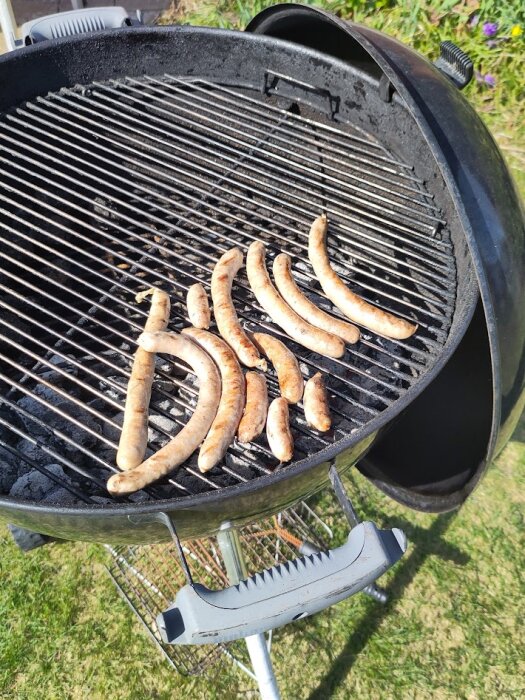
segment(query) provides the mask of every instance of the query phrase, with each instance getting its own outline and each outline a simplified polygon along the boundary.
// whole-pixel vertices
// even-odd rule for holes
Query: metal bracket
[[[380,99],[386,103],[391,103],[392,99],[395,89],[388,77],[383,73],[379,81],[379,93]]]
[[[323,112],[333,119],[339,110],[340,100],[340,96],[333,96],[328,89],[302,82],[292,77],[270,71],[266,71],[264,78],[263,92],[267,95],[278,95],[299,103],[303,102]]]
[[[162,512],[151,513],[140,515],[132,515],[128,516],[129,521],[135,524],[139,524],[151,522],[157,522],[162,524],[167,528],[171,535],[172,539],[175,544],[182,568],[189,585],[193,586],[194,582],[179,538],[174,524],[170,516],[166,513],[161,511]]]

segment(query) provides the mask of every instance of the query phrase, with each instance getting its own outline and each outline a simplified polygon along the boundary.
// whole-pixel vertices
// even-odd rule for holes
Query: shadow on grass
[[[310,695],[308,700],[325,700],[330,697],[350,672],[357,657],[377,630],[384,618],[390,614],[396,602],[401,596],[404,589],[410,584],[421,567],[431,554],[459,565],[466,565],[471,557],[458,548],[445,542],[442,538],[458,513],[452,512],[438,516],[429,529],[419,527],[407,521],[396,522],[396,526],[403,529],[412,545],[411,552],[397,567],[395,575],[388,588],[389,600],[385,605],[376,604],[359,623],[343,649],[332,665],[330,670],[317,687]]]

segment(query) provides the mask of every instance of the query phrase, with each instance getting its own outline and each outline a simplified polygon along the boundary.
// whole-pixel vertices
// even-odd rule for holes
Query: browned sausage
[[[208,329],[210,325],[211,315],[207,294],[202,284],[196,283],[189,288],[187,295],[187,304],[188,316],[191,324],[195,327],[201,329]]]
[[[281,394],[289,403],[298,403],[302,398],[304,386],[304,382],[297,359],[293,353],[278,339],[270,335],[263,333],[256,332],[251,335],[256,345],[261,351],[272,363],[276,371]]]
[[[307,382],[305,388],[303,402],[305,417],[309,425],[323,433],[331,429],[331,417],[330,413],[328,395],[321,373],[318,372],[311,378]]]
[[[356,326],[333,317],[318,307],[301,292],[294,279],[291,270],[291,259],[289,255],[282,253],[275,258],[273,266],[274,277],[277,288],[287,303],[304,319],[317,327],[335,334],[351,345],[359,341],[360,331]]]
[[[233,248],[222,255],[213,270],[211,284],[211,291],[215,317],[220,334],[233,350],[241,362],[248,367],[257,367],[266,371],[266,363],[260,356],[256,348],[240,325],[231,297],[231,291],[233,280],[243,262],[243,256],[239,248]]]
[[[116,462],[120,469],[125,470],[131,469],[137,466],[142,462],[146,450],[148,434],[148,413],[155,368],[155,356],[138,347],[135,353],[127,389],[122,429],[116,458]],[[136,301],[140,303],[147,296],[152,295],[150,311],[145,324],[145,330],[153,332],[165,330],[169,321],[170,309],[170,301],[167,293],[158,289],[149,289],[136,295]]]
[[[323,214],[314,221],[311,227],[309,237],[309,258],[315,273],[327,297],[349,318],[355,322],[383,336],[396,339],[405,339],[413,335],[418,326],[370,304],[349,289],[331,267],[326,245],[326,237],[328,225],[327,217]]]
[[[229,346],[220,338],[207,331],[193,328],[186,328],[182,332],[197,342],[212,358],[219,368],[222,382],[222,393],[216,416],[206,437],[201,447],[198,460],[198,465],[201,472],[206,472],[213,468],[222,458],[233,440],[241,419],[245,403],[245,380],[240,366],[235,355]]]
[[[282,397],[278,397],[272,401],[269,408],[266,427],[268,443],[273,454],[282,462],[290,461],[293,456],[293,439],[290,428],[289,421],[289,413],[288,402]]]
[[[174,355],[190,366],[197,376],[199,383],[199,394],[196,408],[188,423],[169,443],[134,469],[113,475],[108,481],[108,491],[116,496],[132,493],[147,486],[167,474],[190,457],[206,436],[213,422],[219,405],[221,393],[221,382],[218,370],[212,359],[202,348],[189,338],[179,334],[162,332],[156,333],[143,333],[138,340],[140,346],[149,353],[159,352]]]
[[[271,316],[272,320],[282,328],[292,339],[311,350],[320,354],[331,357],[338,358],[344,354],[345,347],[342,339],[310,324],[298,315],[284,300],[274,286],[269,277],[265,263],[265,247],[263,243],[256,241],[249,246],[247,258],[247,273],[251,289],[264,310]]]
[[[246,373],[246,403],[243,416],[240,422],[237,433],[239,442],[244,443],[248,443],[254,440],[263,432],[266,422],[268,410],[268,397],[266,380],[264,375],[257,372],[252,371]]]

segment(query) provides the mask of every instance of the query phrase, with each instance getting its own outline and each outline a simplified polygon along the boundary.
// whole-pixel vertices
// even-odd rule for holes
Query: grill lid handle
[[[123,27],[142,24],[139,12],[136,19],[131,18],[123,7],[110,6],[81,9],[57,13],[32,20],[23,24],[21,30],[24,45],[29,45],[49,40],[111,29],[117,29]]]
[[[452,41],[446,41],[440,43],[440,56],[433,64],[461,90],[469,84],[473,76],[473,63],[469,56],[458,47]]]
[[[157,617],[157,624],[164,643],[185,644],[200,644],[225,642],[264,632],[320,611],[360,591],[373,582],[402,557],[407,545],[404,533],[400,529],[380,530],[371,522],[363,522],[352,529],[345,544],[333,550],[313,553],[268,569],[223,590],[213,591],[197,583],[188,584],[179,591],[173,604]]]

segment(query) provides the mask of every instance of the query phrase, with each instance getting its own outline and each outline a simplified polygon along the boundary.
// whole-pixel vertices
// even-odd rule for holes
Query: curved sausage
[[[251,289],[264,310],[269,314],[274,322],[278,325],[294,340],[310,350],[329,357],[338,358],[344,354],[345,346],[341,338],[318,328],[310,324],[298,315],[284,300],[272,283],[268,274],[265,263],[265,244],[255,240],[249,247],[247,258],[247,273]]]
[[[354,344],[359,340],[360,332],[356,326],[333,317],[318,307],[304,295],[295,282],[291,270],[291,259],[289,255],[282,253],[274,259],[273,270],[276,286],[286,302],[304,319],[317,327],[335,334],[350,344]]]
[[[158,332],[154,333],[143,333],[138,340],[140,346],[149,353],[158,352],[175,355],[190,366],[197,376],[199,383],[199,394],[196,408],[191,418],[181,431],[166,445],[134,469],[113,475],[108,481],[107,487],[109,492],[115,495],[129,494],[141,489],[169,473],[191,456],[206,436],[215,417],[221,396],[221,381],[217,367],[209,355],[198,345],[189,338],[173,333]]]
[[[237,436],[240,443],[249,443],[256,439],[263,431],[266,423],[268,410],[268,397],[266,379],[264,375],[257,372],[252,371],[246,373],[246,402],[243,416],[238,427]]]
[[[193,328],[185,328],[182,333],[189,336],[209,354],[219,368],[222,382],[222,393],[216,416],[199,452],[198,464],[200,471],[204,473],[210,470],[221,460],[234,438],[241,419],[245,403],[245,381],[241,368],[235,355],[230,347],[219,337],[207,331]]]
[[[272,401],[269,408],[266,427],[268,443],[272,452],[279,461],[284,462],[290,461],[293,456],[293,438],[290,430],[288,402],[282,397],[278,397]]]
[[[304,392],[303,402],[305,417],[309,425],[319,431],[325,432],[331,429],[331,416],[329,408],[328,394],[321,374],[319,372],[307,381]]]
[[[139,465],[143,460],[147,445],[148,431],[148,413],[155,368],[155,356],[139,347],[136,351],[134,357],[127,389],[122,429],[116,458],[116,462],[120,469],[125,470],[131,469]],[[153,332],[165,330],[169,322],[170,310],[170,299],[166,292],[152,288],[136,295],[136,300],[139,304],[147,296],[152,295],[150,311],[145,324],[145,330]]]
[[[231,297],[231,291],[233,280],[243,262],[243,256],[239,248],[233,248],[222,255],[213,270],[211,282],[211,292],[215,318],[220,334],[233,350],[241,362],[248,367],[257,367],[266,371],[266,362],[260,356],[258,351],[240,325]]]
[[[349,289],[331,267],[326,245],[326,237],[328,225],[327,217],[323,214],[314,221],[311,227],[309,237],[309,258],[315,273],[327,297],[349,318],[355,322],[383,336],[395,339],[405,339],[413,335],[417,328],[417,324],[409,322],[370,304]]]
[[[289,403],[298,403],[302,398],[304,386],[304,382],[297,359],[293,353],[278,339],[265,333],[254,332],[252,336],[256,345],[261,351],[272,363],[276,371],[281,394]]]
[[[202,284],[196,283],[189,288],[187,295],[187,305],[188,315],[191,325],[200,329],[208,329],[211,321],[211,313],[206,292]]]

